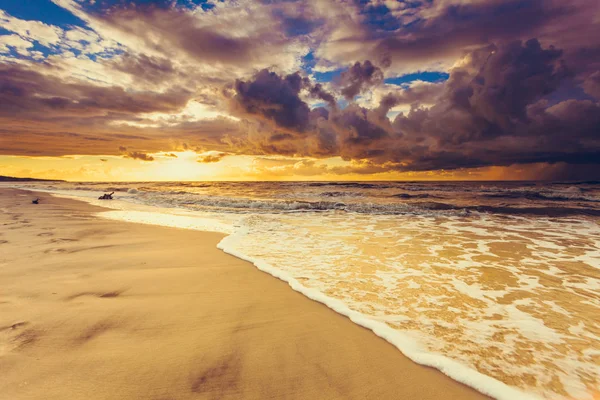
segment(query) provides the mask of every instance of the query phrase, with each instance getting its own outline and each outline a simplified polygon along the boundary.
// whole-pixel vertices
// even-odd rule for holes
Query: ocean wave
[[[313,212],[336,211],[365,214],[384,214],[388,215],[401,214],[418,214],[445,211],[454,212],[458,214],[464,214],[462,208],[443,203],[425,202],[409,204],[403,203],[384,203],[331,201],[271,200],[246,199],[226,197],[207,196],[187,193],[187,196],[174,196],[164,193],[144,193],[136,199],[150,205],[155,205],[171,207],[183,207],[188,209],[239,213],[270,213],[293,212]]]
[[[600,181],[596,180],[590,180],[586,181],[575,181],[559,182],[555,182],[556,185],[600,185]]]
[[[183,191],[161,192],[140,192],[135,196],[135,200],[150,205],[166,207],[181,207],[189,209],[243,214],[252,213],[318,212],[332,211],[362,214],[385,215],[400,215],[407,214],[436,216],[465,216],[484,213],[493,214],[518,215],[529,215],[555,217],[580,215],[585,216],[600,216],[600,208],[580,207],[574,207],[566,204],[562,207],[490,205],[459,205],[436,201],[392,202],[382,202],[356,201],[355,197],[360,197],[360,192],[356,195],[339,192],[327,192],[321,196],[332,200],[309,201],[303,200],[276,200],[202,195]],[[408,195],[400,194],[392,197],[404,199],[426,199],[437,197],[428,194]],[[342,201],[331,201],[335,198],[346,199]]]
[[[329,197],[360,197],[364,196],[360,193],[356,192],[347,192],[334,191],[330,192],[323,192],[319,194],[320,196]]]
[[[353,188],[366,189],[383,189],[393,187],[389,184],[368,183],[354,182],[312,182],[305,185],[311,187],[322,187],[326,186],[341,187]]]
[[[325,201],[318,201],[314,202],[306,201],[277,201],[231,198],[218,198],[214,196],[201,197],[196,195],[190,195],[186,197],[176,197],[172,198],[164,195],[146,197],[143,199],[151,205],[155,203],[167,204],[171,206],[183,205],[189,208],[208,209],[216,211],[263,212],[300,211],[320,211],[342,209],[347,205],[341,202]]]
[[[497,206],[474,206],[464,208],[468,211],[483,213],[512,215],[533,216],[558,217],[581,216],[591,216],[595,217],[600,216],[600,209],[569,207],[519,207]]]
[[[403,199],[412,199],[433,198],[438,198],[438,196],[434,196],[429,194],[413,194],[415,195],[404,193],[398,193],[400,194],[395,194],[391,196],[391,197]]]
[[[498,199],[523,199],[537,201],[572,201],[595,202],[600,202],[600,199],[581,195],[581,191],[579,190],[567,190],[559,192],[535,191],[524,191],[518,190],[508,191],[504,191],[496,193],[488,193],[481,195],[484,197]]]
[[[241,214],[254,213],[315,212],[326,211],[381,215],[449,215],[464,216],[478,213],[559,217],[564,216],[600,216],[600,199],[597,191],[572,185],[567,186],[541,185],[527,187],[523,185],[501,184],[484,186],[470,183],[437,184],[413,183],[371,183],[349,182],[269,183],[245,184],[225,182],[217,183],[151,183],[147,182],[111,183],[93,183],[66,183],[59,185],[34,185],[49,190],[72,190],[80,193],[89,192],[95,196],[99,193],[116,191],[123,200],[161,207],[179,207],[187,209]],[[376,191],[371,189],[388,187],[388,190]],[[452,195],[450,191],[470,193]]]

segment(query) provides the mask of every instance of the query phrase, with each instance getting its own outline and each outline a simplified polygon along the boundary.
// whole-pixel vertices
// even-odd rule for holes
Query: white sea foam
[[[235,250],[237,242],[249,233],[247,228],[241,228],[235,233],[224,238],[217,247],[227,253],[252,263],[260,270],[288,283],[291,288],[347,317],[357,324],[371,330],[378,336],[392,344],[408,357],[419,364],[435,368],[457,381],[465,384],[483,393],[500,400],[529,399],[538,399],[539,397],[525,393],[506,384],[467,367],[462,364],[444,356],[428,352],[413,338],[395,330],[386,324],[373,319],[366,315],[351,309],[341,301],[323,294],[317,290],[304,286],[290,274],[271,265],[263,260],[250,257]]]

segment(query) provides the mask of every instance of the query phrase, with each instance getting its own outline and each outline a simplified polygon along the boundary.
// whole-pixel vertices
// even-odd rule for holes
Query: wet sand
[[[104,220],[92,214],[104,210],[81,202],[39,194],[40,205],[31,204],[33,193],[1,188],[0,201],[0,398],[13,399],[394,399],[478,399],[486,397],[432,369],[415,364],[386,341],[325,307],[293,291],[287,284],[261,272],[248,263],[221,252],[215,246],[223,236],[219,234]]]

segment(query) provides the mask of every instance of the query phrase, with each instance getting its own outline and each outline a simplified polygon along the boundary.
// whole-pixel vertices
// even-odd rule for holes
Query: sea
[[[287,282],[291,288],[347,317],[386,340],[415,362],[439,369],[443,373],[497,399],[600,399],[600,182],[170,182],[88,183],[65,182],[30,182],[9,185],[79,199],[111,208],[100,217],[129,221],[224,233],[219,249],[251,262],[259,269]],[[97,200],[100,194],[114,191],[114,201]]]

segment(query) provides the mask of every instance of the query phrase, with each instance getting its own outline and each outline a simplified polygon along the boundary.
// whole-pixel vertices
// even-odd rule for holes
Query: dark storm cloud
[[[589,162],[599,155],[600,147],[594,139],[600,130],[599,120],[594,111],[598,109],[598,104],[590,101],[566,100],[550,107],[544,98],[552,93],[564,82],[572,79],[571,73],[561,58],[561,51],[553,48],[543,49],[537,40],[530,40],[525,43],[513,42],[494,48],[486,48],[472,54],[471,63],[453,70],[444,92],[433,107],[427,110],[414,109],[407,115],[398,116],[394,122],[394,129],[415,143],[428,143],[427,147],[415,146],[407,159],[412,159],[411,167],[415,169],[445,169],[533,162],[564,162],[575,163]]]
[[[245,113],[261,117],[268,121],[274,122],[278,127],[303,132],[307,127],[310,110],[307,104],[298,97],[303,85],[302,77],[296,73],[281,77],[274,72],[270,72],[266,69],[261,71],[250,81],[244,81],[238,80],[235,84],[235,91],[234,106]]]
[[[325,101],[329,106],[333,108],[337,107],[336,101],[334,96],[330,93],[326,91],[320,83],[316,83],[315,85],[311,85],[309,79],[305,79],[305,85],[311,88],[309,90],[311,97],[319,99]]]
[[[341,93],[343,94],[346,99],[351,100],[361,92],[383,82],[383,71],[368,60],[363,63],[357,62],[348,70],[343,72],[340,78]]]
[[[528,124],[527,109],[528,105],[557,89],[560,83],[570,76],[569,70],[560,59],[562,52],[554,48],[542,49],[537,40],[530,40],[524,44],[518,41],[503,45],[499,48],[487,47],[474,52],[470,56],[470,64],[453,70],[445,87],[445,91],[432,108],[426,111],[427,118],[421,122],[418,116],[413,124],[417,122],[428,135],[432,135],[442,144],[459,144],[464,142],[484,140],[514,132],[520,124]],[[397,125],[402,130],[402,118]]]
[[[382,125],[390,126],[389,121],[374,111],[353,105],[342,110],[332,107],[328,110],[321,107],[311,110],[301,97],[301,92],[312,95],[323,90],[319,85],[312,86],[296,74],[284,76],[264,70],[256,75],[252,81],[238,82],[234,99],[234,110],[241,110],[246,117],[254,117],[274,123],[274,128],[255,131],[249,137],[251,142],[259,147],[262,152],[324,156],[334,156],[339,154],[343,147],[356,147],[361,154],[367,155],[374,153],[361,147],[369,147],[374,142],[387,136],[386,130]],[[265,140],[270,145],[264,146]],[[326,97],[332,95],[326,92]]]
[[[262,152],[292,154],[308,156],[341,156],[346,159],[362,159],[384,168],[404,171],[469,168],[520,163],[561,162],[576,164],[600,162],[600,144],[598,140],[600,129],[600,108],[596,101],[571,99],[552,104],[546,99],[564,83],[574,80],[573,74],[562,58],[563,51],[552,47],[543,48],[534,38],[526,42],[515,41],[479,49],[471,53],[465,63],[451,71],[450,78],[443,86],[428,85],[435,88],[431,93],[407,93],[384,95],[378,107],[372,109],[351,105],[343,109],[315,109],[311,111],[301,97],[303,88],[310,94],[310,85],[302,85],[296,75],[281,76],[272,72],[262,71],[254,79],[237,86],[237,101],[244,105],[245,117],[254,116],[274,122],[275,127],[249,136],[249,140]],[[435,105],[428,109],[414,106],[408,114],[400,114],[392,123],[386,115],[390,108],[420,96],[436,97]],[[277,133],[277,129],[296,130],[301,136]],[[271,147],[261,145],[269,141],[277,143]]]
[[[471,94],[468,99],[469,106],[473,109],[473,113],[481,116],[492,123],[505,127],[514,119],[521,121],[526,121],[526,107],[537,99],[549,94],[556,90],[561,82],[571,74],[561,58],[563,52],[554,48],[542,49],[538,40],[532,39],[523,44],[518,41],[511,42],[497,50],[493,49],[485,61],[479,72],[467,86]],[[466,94],[464,89],[454,92],[456,105],[463,104],[467,100],[459,96]]]

